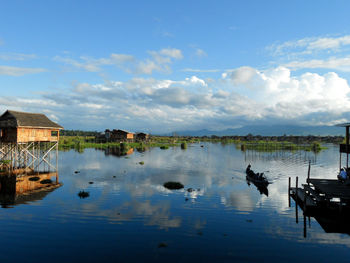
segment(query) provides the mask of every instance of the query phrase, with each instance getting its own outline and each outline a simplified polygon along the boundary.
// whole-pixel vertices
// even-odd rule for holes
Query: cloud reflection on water
[[[292,222],[294,216],[288,205],[288,177],[292,177],[299,176],[299,184],[305,182],[307,172],[308,160],[312,160],[311,177],[333,178],[338,167],[336,150],[331,148],[316,155],[312,152],[276,153],[244,153],[238,150],[233,145],[207,144],[202,149],[198,144],[194,144],[185,151],[178,148],[163,150],[153,148],[143,153],[135,153],[128,158],[109,156],[104,156],[102,152],[87,149],[84,154],[75,157],[81,160],[65,164],[62,170],[74,170],[74,164],[82,165],[81,174],[70,176],[74,188],[89,188],[96,192],[102,191],[103,194],[98,201],[90,200],[88,204],[84,204],[82,212],[87,211],[106,218],[112,222],[134,221],[141,218],[145,225],[155,225],[162,229],[181,227],[184,223],[188,224],[192,221],[184,215],[183,208],[190,203],[194,205],[193,209],[200,211],[203,206],[211,211],[230,210],[240,213],[255,213],[262,208],[274,211]],[[248,163],[252,163],[253,169],[258,172],[264,172],[272,183],[268,187],[269,193],[268,197],[259,193],[254,185],[248,186],[245,179],[245,168]],[[185,189],[177,191],[168,190],[162,186],[166,181],[179,181],[185,185]],[[295,238],[297,234],[293,232],[288,234],[283,227],[274,227],[273,231],[266,229],[272,235]],[[295,223],[291,223],[289,229],[296,229]],[[322,234],[318,236],[317,242],[322,242]],[[88,186],[87,181],[94,181],[94,185]],[[66,158],[76,153],[68,152]],[[196,190],[191,192],[187,191],[188,187]],[[145,162],[142,166],[137,163],[141,161]],[[91,165],[84,167],[84,163]]]

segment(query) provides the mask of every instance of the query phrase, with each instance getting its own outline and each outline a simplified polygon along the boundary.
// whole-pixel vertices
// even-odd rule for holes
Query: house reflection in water
[[[133,148],[128,149],[130,150],[124,151],[120,149],[122,148],[116,147],[110,147],[105,149],[104,148],[105,154],[106,156],[111,155],[119,157],[122,156],[129,155],[133,154],[134,150]]]
[[[35,201],[41,200],[48,194],[63,185],[58,181],[58,172],[53,172],[47,173],[39,172],[41,173],[21,174],[4,174],[0,175],[0,203],[2,208],[6,208],[15,205],[24,204]]]

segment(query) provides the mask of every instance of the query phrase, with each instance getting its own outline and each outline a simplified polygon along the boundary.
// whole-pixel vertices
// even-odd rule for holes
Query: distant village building
[[[110,140],[113,141],[133,141],[134,139],[134,133],[133,133],[126,131],[118,129],[119,130],[113,129],[112,133],[111,131]]]
[[[136,133],[136,140],[139,141],[148,141],[149,139],[149,134],[148,134],[141,132],[140,133]]]
[[[22,112],[7,110],[4,114],[0,116],[0,142],[13,143],[41,142],[57,142],[59,139],[59,132],[63,127],[54,122],[49,119],[43,114]]]
[[[109,141],[111,137],[111,131],[108,129],[106,129],[104,135],[106,140]]]
[[[111,130],[110,129],[106,129],[106,130],[97,136],[96,137],[96,141],[101,143],[106,142],[131,142],[135,140],[136,141],[148,141],[150,137],[150,135],[142,132],[134,134],[134,133],[119,129],[115,129]]]

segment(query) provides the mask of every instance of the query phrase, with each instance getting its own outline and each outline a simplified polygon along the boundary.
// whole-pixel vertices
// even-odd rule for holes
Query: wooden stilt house
[[[17,143],[40,142],[57,142],[59,139],[59,132],[63,127],[52,121],[43,114],[22,112],[7,110],[4,114],[0,116],[0,142],[11,143]]]

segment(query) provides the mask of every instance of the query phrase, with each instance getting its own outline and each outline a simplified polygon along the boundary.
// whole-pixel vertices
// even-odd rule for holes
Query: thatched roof
[[[0,128],[13,128],[22,127],[45,128],[50,128],[63,129],[63,127],[54,122],[49,119],[46,115],[37,113],[30,113],[7,110],[4,114],[0,116]]]

